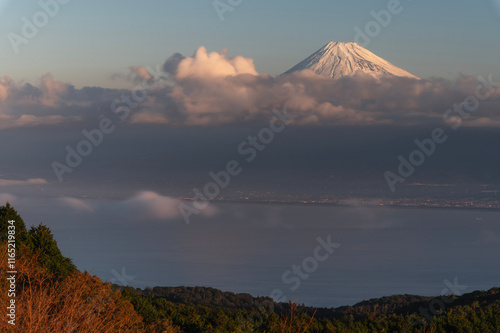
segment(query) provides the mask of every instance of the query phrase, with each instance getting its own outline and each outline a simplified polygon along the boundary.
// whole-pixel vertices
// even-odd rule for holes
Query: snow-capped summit
[[[330,42],[301,62],[284,73],[283,75],[302,70],[308,69],[320,75],[335,78],[352,75],[359,70],[374,76],[393,75],[403,77],[417,78],[417,77],[379,57],[356,43]]]

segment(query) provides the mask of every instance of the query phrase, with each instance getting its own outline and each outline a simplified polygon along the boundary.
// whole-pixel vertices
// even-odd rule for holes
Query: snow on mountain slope
[[[289,74],[301,70],[308,69],[320,75],[335,78],[352,75],[359,70],[374,76],[393,75],[403,77],[418,78],[410,73],[398,67],[379,57],[356,43],[331,42],[326,45],[301,62],[281,75]]]

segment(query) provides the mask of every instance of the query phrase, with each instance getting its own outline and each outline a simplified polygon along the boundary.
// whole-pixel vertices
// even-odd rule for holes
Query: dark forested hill
[[[157,287],[144,290],[114,286],[121,290],[125,298],[131,302],[143,317],[152,322],[165,318],[170,318],[173,324],[179,326],[183,332],[379,332],[500,332],[500,288],[493,288],[487,291],[477,291],[459,296],[450,296],[427,297],[411,295],[397,295],[364,301],[351,306],[344,306],[337,308],[315,308],[286,303],[276,303],[266,297],[253,297],[248,294],[237,294],[204,287]],[[247,327],[250,322],[251,330]]]

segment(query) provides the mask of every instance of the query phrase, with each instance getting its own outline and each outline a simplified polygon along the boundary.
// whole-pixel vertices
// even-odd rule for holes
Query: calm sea
[[[280,290],[286,298],[310,305],[328,307],[353,304],[362,300],[396,294],[414,294],[434,296],[450,292],[450,285],[457,284],[456,291],[466,292],[500,285],[500,212],[423,209],[400,209],[358,206],[346,207],[323,207],[280,205],[218,204],[219,213],[212,217],[195,216],[188,226],[181,219],[162,222],[130,218],[117,218],[112,214],[67,216],[47,211],[45,223],[51,227],[64,254],[72,258],[80,269],[91,271],[103,279],[120,284],[128,284],[136,287],[157,286],[211,286],[225,291],[244,292],[257,296],[269,296],[273,290]],[[319,247],[318,238],[338,244],[330,253]]]

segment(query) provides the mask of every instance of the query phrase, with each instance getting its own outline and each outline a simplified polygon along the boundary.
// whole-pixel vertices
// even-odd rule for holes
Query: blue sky
[[[53,73],[55,79],[81,86],[119,87],[125,83],[110,80],[112,73],[126,73],[128,66],[161,64],[175,51],[189,56],[202,44],[213,52],[227,47],[231,55],[243,55],[254,59],[258,71],[276,75],[288,69],[329,41],[352,41],[355,35],[355,26],[362,28],[373,18],[369,12],[387,9],[388,0],[367,0],[351,1],[245,0],[231,12],[225,12],[224,21],[220,21],[211,0],[188,1],[173,0],[159,1],[120,1],[74,0],[65,5],[60,5],[60,11],[25,45],[21,45],[19,54],[14,53],[7,37],[8,32],[21,34],[23,16],[31,19],[41,8],[37,2],[3,0],[1,5],[0,74],[10,76],[17,81],[23,80],[34,82],[47,72]],[[500,30],[500,19],[497,12],[498,0],[413,1],[401,0],[403,11],[392,17],[392,22],[366,46],[369,50],[420,77],[436,76],[450,78],[462,73],[473,75],[498,73],[498,34]]]

